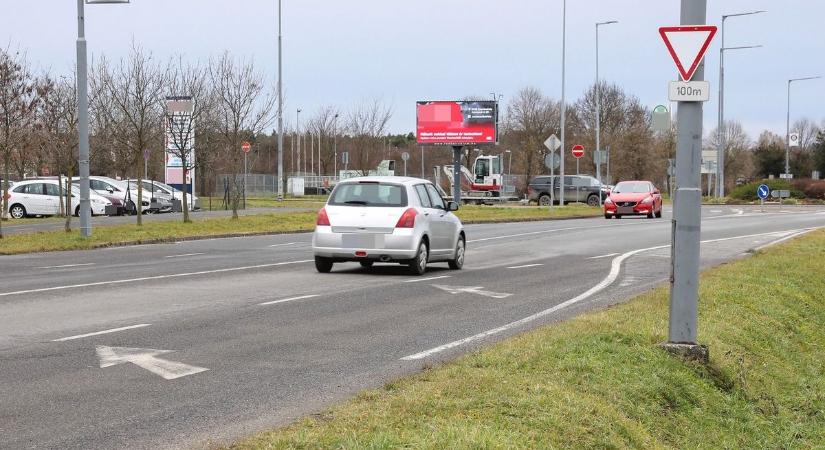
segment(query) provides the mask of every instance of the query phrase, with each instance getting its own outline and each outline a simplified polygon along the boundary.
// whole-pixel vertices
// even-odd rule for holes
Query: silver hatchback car
[[[423,179],[400,177],[363,177],[350,179],[339,183],[332,192],[325,207],[319,211],[312,243],[316,268],[319,272],[328,273],[336,262],[356,261],[366,268],[370,267],[376,262],[402,263],[409,266],[413,274],[420,275],[424,273],[428,262],[447,262],[452,270],[462,269],[465,260],[466,238],[462,223],[452,212],[459,208],[455,202],[445,203],[433,184]]]

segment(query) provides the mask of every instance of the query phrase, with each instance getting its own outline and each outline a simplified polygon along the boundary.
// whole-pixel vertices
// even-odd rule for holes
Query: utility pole
[[[284,201],[284,182],[283,159],[283,107],[282,84],[282,39],[281,0],[278,0],[278,94],[278,180],[277,201]]]
[[[810,77],[805,77],[799,78],[789,79],[787,85],[787,91],[786,128],[785,151],[785,174],[790,174],[789,158],[790,136],[789,128],[790,116],[790,93],[791,83],[795,81],[801,81],[817,79],[822,78],[822,76],[812,76]]]
[[[701,360],[707,360],[707,348],[697,345],[698,307],[698,281],[700,257],[701,199],[700,175],[702,140],[703,103],[698,101],[679,101],[677,108],[677,187],[675,191],[672,248],[672,270],[668,343],[664,345],[667,350]],[[681,0],[680,24],[685,25],[701,25],[706,23],[707,0]],[[704,62],[700,62],[691,81],[704,81]]]
[[[77,64],[78,118],[79,158],[80,192],[79,212],[80,218],[80,235],[85,238],[91,237],[92,233],[90,202],[89,159],[89,134],[87,64],[87,42],[85,38],[85,21],[84,0],[77,0],[78,28],[78,34],[76,46]]]
[[[600,111],[601,107],[600,100],[600,96],[601,86],[599,74],[599,26],[618,23],[618,22],[614,20],[595,23],[596,35],[596,87],[595,85],[596,93],[596,146],[596,177],[599,182],[602,183],[601,172],[601,165],[603,161],[601,161],[600,132]],[[603,202],[600,188],[599,202]]]
[[[565,87],[565,83],[566,39],[566,0],[563,0],[563,6],[562,41],[562,74],[561,78],[562,84],[561,88],[560,125],[561,129],[560,170],[559,191],[560,189],[559,204],[560,208],[564,206],[565,192],[565,154],[566,150],[565,139],[565,122],[566,110]]]
[[[333,120],[333,142],[334,164],[334,168],[333,179],[336,180],[338,176],[337,165],[338,158],[337,149],[337,121],[339,114],[335,113]]]

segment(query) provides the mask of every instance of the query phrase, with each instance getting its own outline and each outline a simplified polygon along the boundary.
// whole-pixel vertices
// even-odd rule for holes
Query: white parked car
[[[60,189],[58,180],[29,180],[16,183],[9,193],[9,213],[13,218],[17,219],[32,215],[56,215],[60,213]],[[113,204],[104,197],[90,193],[90,203],[92,215],[104,215],[106,206]],[[72,206],[74,215],[79,215],[79,203],[80,193],[78,188],[72,186]]]
[[[127,190],[129,193],[128,198],[134,203],[138,196],[138,190],[136,184],[101,176],[90,176],[90,189],[99,195],[115,195],[122,199],[126,206]],[[142,193],[142,210],[146,212],[169,212],[172,208],[171,202],[168,197],[153,196],[151,192],[144,190]],[[79,186],[80,180],[75,178],[72,183]],[[157,206],[154,210],[150,208],[154,200]]]
[[[453,213],[459,206],[454,202],[445,203],[433,184],[423,179],[400,177],[376,177],[351,178],[337,184],[324,208],[319,211],[312,242],[316,268],[321,273],[330,272],[335,262],[356,261],[367,269],[377,262],[399,263],[409,265],[411,273],[419,275],[424,274],[428,262],[448,262],[451,269],[462,269],[465,260],[466,238],[462,223]]]
[[[158,181],[150,180],[141,180],[143,185],[143,189],[152,192],[182,201],[183,201],[183,191],[177,189],[167,184]],[[198,197],[191,194],[187,193],[187,203],[192,210],[199,210],[201,207],[200,201]],[[138,181],[134,179],[129,180],[129,182],[134,184]]]

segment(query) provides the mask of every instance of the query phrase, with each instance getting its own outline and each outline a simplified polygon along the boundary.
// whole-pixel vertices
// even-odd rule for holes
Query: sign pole
[[[244,208],[242,209],[246,209],[246,193],[247,171],[247,157],[248,153],[244,152],[244,170],[243,191],[243,202]]]
[[[677,152],[676,156],[677,186],[674,199],[672,277],[671,282],[669,327],[668,342],[664,348],[674,352],[705,361],[707,360],[707,348],[697,345],[698,305],[698,279],[700,259],[701,193],[699,184],[700,176],[702,141],[703,104],[699,101],[679,101],[677,112]],[[681,14],[680,21],[681,25],[705,24],[707,0],[681,0]],[[698,81],[704,81],[704,64],[700,62],[692,79]]]
[[[463,146],[457,145],[459,146],[453,146],[453,198],[456,203],[460,205],[461,197],[461,163]]]

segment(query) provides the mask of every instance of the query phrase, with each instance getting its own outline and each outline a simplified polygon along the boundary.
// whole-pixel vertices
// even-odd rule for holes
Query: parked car
[[[183,199],[183,191],[177,189],[167,184],[158,181],[150,180],[141,180],[143,185],[144,190],[148,190],[148,191],[182,201]],[[187,204],[194,210],[198,210],[201,208],[200,199],[192,194],[187,193]],[[130,179],[129,183],[136,183],[137,179]]]
[[[60,195],[59,180],[27,180],[16,183],[9,193],[9,213],[13,218],[18,219],[30,216],[43,216],[60,214]],[[106,206],[113,204],[103,197],[90,193],[90,203],[92,215],[105,215]],[[79,189],[72,186],[72,206],[74,210],[73,215],[79,215],[79,202],[80,194]]]
[[[462,223],[452,212],[458,210],[458,204],[454,202],[445,203],[433,184],[423,179],[400,177],[371,176],[346,180],[337,184],[324,207],[319,211],[312,243],[316,269],[323,273],[330,272],[335,262],[356,261],[367,269],[377,262],[399,263],[409,265],[411,273],[419,275],[424,273],[428,262],[448,262],[450,268],[455,270],[462,269],[465,258],[466,238]]]
[[[101,176],[90,176],[90,189],[99,195],[112,195],[118,197],[123,202],[125,209],[135,211],[134,205],[135,201],[138,197],[138,190],[136,184]],[[147,213],[164,212],[169,212],[172,210],[171,199],[167,196],[156,195],[144,190],[142,198],[142,210]],[[80,180],[75,178],[72,183],[79,186]],[[131,208],[129,202],[133,202]]]
[[[649,218],[660,218],[662,215],[662,198],[659,190],[651,181],[622,181],[614,186],[604,204],[604,214],[606,219],[613,217],[619,219],[623,216],[632,215],[645,215]]]
[[[586,203],[591,206],[600,206],[600,193],[603,200],[607,195],[608,189],[594,177],[583,175],[565,175],[564,179],[565,187],[565,203],[576,202]],[[552,199],[556,205],[560,200],[560,192],[559,188],[560,180],[560,176],[556,175],[543,175],[534,178],[528,185],[528,201],[535,202],[542,206],[550,206],[551,198],[550,190],[552,185],[554,191]]]

